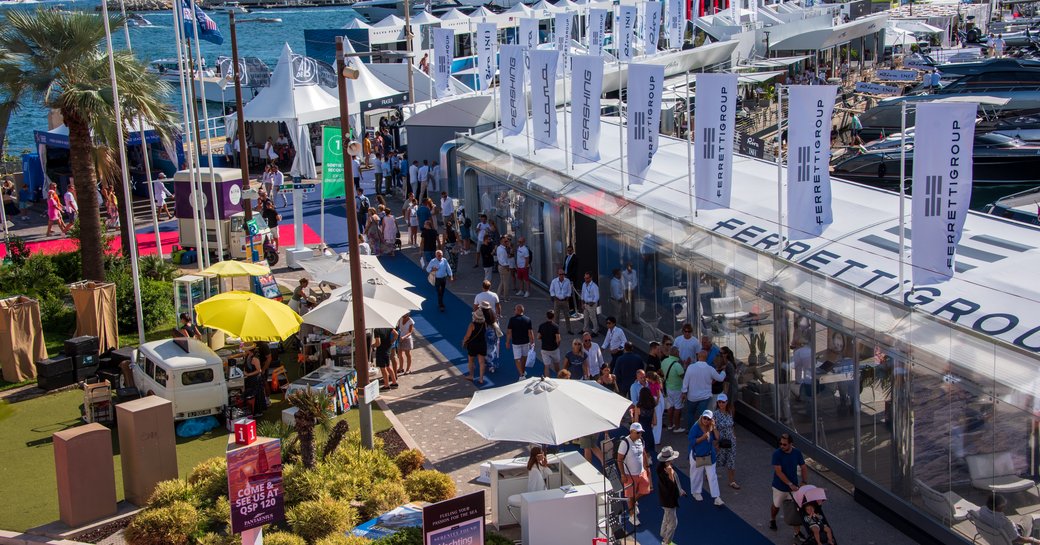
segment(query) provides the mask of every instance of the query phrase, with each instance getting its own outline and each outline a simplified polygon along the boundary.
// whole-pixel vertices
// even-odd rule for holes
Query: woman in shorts
[[[397,330],[399,337],[397,345],[398,359],[398,370],[399,374],[404,375],[409,374],[412,366],[411,352],[414,347],[414,342],[415,324],[409,314],[404,314],[397,324]]]

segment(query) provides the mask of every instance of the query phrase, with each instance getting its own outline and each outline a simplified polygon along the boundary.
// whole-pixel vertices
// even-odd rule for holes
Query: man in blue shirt
[[[444,294],[446,290],[446,284],[449,279],[454,280],[453,272],[448,262],[443,256],[443,251],[437,249],[434,259],[430,260],[426,267],[426,272],[435,274],[435,287],[438,299],[438,306],[440,311],[444,312],[445,308],[444,301]]]
[[[792,438],[789,434],[785,433],[779,437],[779,447],[772,455],[773,474],[772,485],[772,501],[769,527],[773,530],[777,529],[776,518],[784,500],[790,498],[790,494],[808,482],[808,470],[802,453],[794,447]]]
[[[633,384],[637,378],[637,371],[645,368],[644,363],[640,357],[634,353],[634,345],[630,342],[626,342],[624,346],[624,351],[622,355],[618,356],[613,365],[612,372],[615,376],[620,391],[623,395],[631,390]]]

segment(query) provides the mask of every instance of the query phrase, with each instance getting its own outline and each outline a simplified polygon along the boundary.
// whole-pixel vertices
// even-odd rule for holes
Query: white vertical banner
[[[940,283],[952,279],[955,269],[956,248],[961,236],[972,192],[973,174],[973,143],[977,103],[919,103],[917,107],[912,174],[911,252],[912,278],[914,286]]]
[[[657,1],[650,1],[645,3],[643,25],[644,54],[648,56],[656,54],[658,50],[658,45],[660,33],[661,9],[661,3]]]
[[[500,50],[501,73],[499,86],[501,109],[501,124],[504,136],[513,136],[521,134],[526,124],[527,116],[527,106],[526,89],[524,84],[525,60],[523,47],[519,45],[502,45]]]
[[[536,48],[539,42],[539,20],[534,18],[520,18],[519,23],[518,44],[528,50],[532,50]]]
[[[633,56],[634,42],[634,31],[637,15],[637,7],[633,5],[621,5],[619,8],[619,13],[614,25],[615,36],[614,37],[617,50],[618,59],[621,61],[631,61]]]
[[[436,98],[443,98],[454,94],[450,82],[454,50],[454,29],[432,28],[434,56],[434,66],[435,74],[434,81]]]
[[[536,150],[559,147],[557,137],[556,84],[557,65],[559,60],[559,52],[552,50],[534,50],[529,52],[531,74],[532,132]]]
[[[683,28],[685,21],[684,13],[685,3],[681,0],[668,0],[666,24],[668,35],[668,44],[670,49],[681,49],[683,37]]]
[[[604,64],[602,56],[578,55],[571,58],[572,65],[571,86],[571,122],[570,131],[572,160],[574,164],[599,162],[600,156],[599,150],[601,117],[600,110]]]
[[[738,78],[737,74],[721,73],[699,73],[696,78],[696,103],[694,123],[694,176],[695,192],[698,210],[706,210],[730,207],[732,179],[732,161]]]
[[[749,0],[751,7],[751,22],[758,22],[758,11],[759,13],[758,4],[758,0]]]
[[[626,145],[628,149],[627,162],[630,185],[639,185],[643,183],[647,171],[657,150],[660,125],[661,100],[663,91],[664,65],[630,64],[628,72],[627,134]]]
[[[554,18],[555,38],[555,46],[560,56],[560,61],[561,73],[565,72],[569,67],[568,61],[570,50],[570,43],[573,26],[573,12],[565,12],[563,13],[557,13]]]
[[[735,24],[740,24],[740,7],[743,0],[729,0],[730,4],[730,10],[729,17],[733,20]]]
[[[477,57],[480,81],[480,89],[485,90],[489,89],[494,79],[497,67],[495,65],[495,49],[498,40],[497,23],[479,23],[477,26],[476,36],[477,40]]]
[[[837,86],[811,85],[789,85],[788,120],[787,211],[789,232],[788,236],[791,241],[819,237],[833,221],[831,202],[831,186],[829,176],[831,128]]]
[[[587,18],[587,26],[588,46],[589,54],[593,56],[599,56],[603,55],[604,47],[605,26],[609,11],[604,9],[591,9]]]

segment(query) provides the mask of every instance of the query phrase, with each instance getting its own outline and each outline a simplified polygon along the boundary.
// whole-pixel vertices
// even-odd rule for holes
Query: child
[[[23,183],[18,195],[19,199],[19,206],[20,216],[23,221],[28,221],[30,214],[29,209],[31,205],[31,192],[27,183]]]
[[[814,501],[805,504],[803,518],[805,525],[809,528],[812,537],[817,545],[834,545],[835,543],[832,530],[819,508],[819,504]]]

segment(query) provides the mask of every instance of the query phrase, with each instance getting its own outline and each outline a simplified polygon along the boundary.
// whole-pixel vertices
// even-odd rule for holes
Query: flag
[[[633,54],[633,33],[636,21],[637,7],[622,5],[619,8],[619,14],[614,26],[617,51],[617,56],[620,61],[631,61]]]
[[[555,34],[555,44],[560,56],[560,65],[565,73],[569,66],[568,62],[570,50],[570,42],[572,30],[573,12],[556,13],[554,22]]]
[[[643,22],[644,55],[652,55],[657,53],[660,30],[661,8],[661,3],[657,1],[650,1],[645,3]]]
[[[530,51],[536,48],[539,42],[539,20],[534,18],[520,18],[519,24],[518,44]]]
[[[736,25],[740,25],[740,6],[743,0],[729,0],[730,4],[730,17]]]
[[[696,88],[697,102],[694,115],[694,183],[698,209],[704,210],[730,207],[732,173],[732,159],[738,78],[737,74],[721,73],[701,73],[696,76]]]
[[[683,38],[683,26],[685,22],[684,13],[684,3],[679,0],[668,0],[667,15],[667,19],[666,24],[668,32],[668,44],[671,49],[681,49]]]
[[[485,90],[490,88],[495,76],[497,68],[495,65],[495,47],[498,43],[497,23],[481,23],[477,25],[477,40],[480,89]]]
[[[557,135],[556,84],[557,64],[559,60],[559,52],[551,50],[534,50],[529,52],[531,72],[530,76],[531,88],[532,120],[532,128],[535,150],[558,147]]]
[[[322,160],[322,193],[325,198],[345,197],[345,189],[344,185],[345,177],[341,132],[340,127],[323,127],[322,131],[323,137]]]
[[[216,23],[196,4],[191,0],[183,0],[181,6],[182,10],[185,36],[190,38],[195,36],[194,33],[195,22],[197,21],[199,29],[199,34],[198,38],[219,45],[223,44],[223,38]]]
[[[571,94],[571,146],[572,160],[574,164],[598,162],[600,158],[599,149],[600,121],[600,97],[602,92],[604,63],[601,56],[579,55],[571,58],[572,65]]]
[[[443,98],[454,94],[450,81],[451,77],[451,66],[453,62],[454,46],[454,29],[433,28],[432,32],[434,56],[434,68],[435,72],[434,83],[436,98]]]
[[[629,64],[627,94],[629,98],[627,106],[627,166],[629,173],[629,184],[634,185],[642,184],[647,171],[657,150],[660,122],[660,115],[664,76],[664,65]]]
[[[586,34],[588,37],[589,54],[593,56],[603,56],[605,27],[607,17],[609,13],[606,9],[591,9],[588,16]]]
[[[831,126],[837,86],[811,85],[790,85],[788,139],[787,192],[788,202],[787,211],[790,240],[797,240],[818,237],[833,220],[831,204],[831,189],[829,177]]]
[[[912,241],[911,250],[912,277],[914,286],[940,283],[949,280],[954,274],[957,245],[960,240],[972,193],[973,171],[973,144],[977,103],[934,103],[917,104],[912,171]]]
[[[294,86],[320,85],[325,88],[336,89],[338,85],[335,68],[329,63],[299,54],[291,54],[290,60]],[[349,66],[352,59],[348,57],[347,62]]]
[[[501,110],[501,123],[503,134],[507,136],[514,136],[520,134],[526,125],[527,115],[527,106],[526,87],[524,83],[525,69],[524,47],[520,45],[502,45],[500,51],[501,72],[499,86]]]

